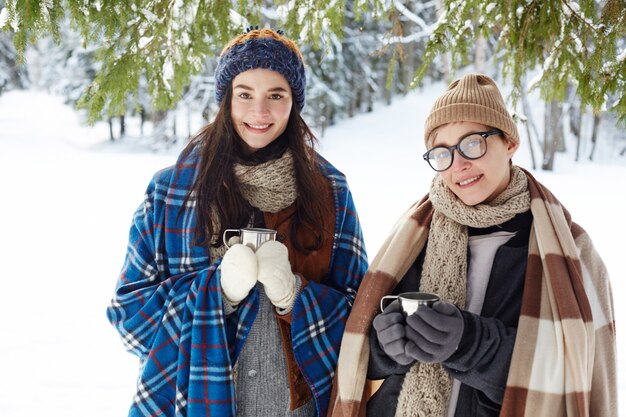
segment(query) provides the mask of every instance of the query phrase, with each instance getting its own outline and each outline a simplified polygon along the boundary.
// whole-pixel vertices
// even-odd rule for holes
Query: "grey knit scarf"
[[[420,290],[439,294],[442,299],[453,303],[463,309],[465,305],[467,264],[468,226],[482,228],[503,223],[530,209],[530,195],[527,188],[527,177],[517,166],[511,166],[511,179],[507,188],[490,203],[467,207],[449,190],[439,174],[434,178],[429,196],[435,210],[430,228],[420,284]],[[417,361],[406,374],[398,401],[396,416],[408,416],[433,417],[446,415],[452,382],[448,374],[440,364],[424,364]]]
[[[291,205],[298,196],[298,192],[292,153],[288,150],[279,158],[256,165],[250,165],[234,164],[234,171],[244,198],[253,206],[264,212],[275,213]],[[222,257],[227,248],[223,245],[217,248],[209,247],[210,257],[212,261]]]
[[[240,184],[242,194],[247,201],[253,206],[258,208],[262,211],[275,213],[287,207],[293,203],[297,197],[298,193],[292,155],[290,151],[286,151],[281,158],[269,161],[258,165],[248,166],[247,165],[235,164],[234,169],[235,174]]]

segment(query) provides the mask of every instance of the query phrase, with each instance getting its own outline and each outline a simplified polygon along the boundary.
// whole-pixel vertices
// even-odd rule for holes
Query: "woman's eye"
[[[270,97],[270,99],[274,100],[278,100],[282,99],[282,95],[278,94],[272,94]]]
[[[471,138],[471,139],[467,141],[467,145],[465,146],[469,149],[472,149],[480,146],[481,145],[481,141],[480,138]]]
[[[245,99],[249,99],[250,97],[250,95],[249,94],[244,92],[245,93],[240,93],[239,96],[240,98]]]

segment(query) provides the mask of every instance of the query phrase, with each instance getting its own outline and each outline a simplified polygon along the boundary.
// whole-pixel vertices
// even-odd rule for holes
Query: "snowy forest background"
[[[250,24],[283,28],[298,41],[307,64],[307,102],[303,116],[320,138],[320,152],[348,176],[364,230],[368,253],[371,259],[397,217],[426,191],[433,174],[420,158],[422,124],[433,100],[456,75],[479,70],[497,79],[518,122],[523,143],[514,160],[549,187],[589,232],[610,271],[616,304],[620,382],[626,381],[626,345],[621,330],[626,319],[626,308],[619,298],[625,291],[622,240],[626,227],[621,219],[626,201],[626,132],[624,123],[626,112],[626,5],[624,0],[564,0],[488,2],[474,0],[302,1],[203,2],[208,10],[189,18],[189,10],[200,3],[196,0],[112,2],[64,0],[0,0],[0,177],[5,179],[0,216],[3,297],[0,313],[0,416],[18,417],[38,415],[111,417],[125,414],[134,391],[137,362],[123,347],[103,315],[123,259],[130,219],[153,172],[172,163],[188,138],[215,114],[212,76],[223,39],[243,31]],[[626,384],[620,383],[620,398],[626,398]],[[181,51],[188,43],[196,49]],[[158,11],[165,3],[172,9]]]
[[[67,104],[81,108],[88,121],[108,120],[110,141],[125,137],[128,117],[140,120],[140,135],[151,149],[163,149],[186,139],[210,119],[216,110],[212,75],[224,41],[251,24],[283,29],[299,43],[308,66],[307,102],[303,117],[324,136],[325,129],[357,114],[371,112],[414,89],[440,80],[451,81],[458,72],[469,68],[490,75],[499,82],[511,82],[510,104],[531,142],[533,166],[552,171],[557,153],[575,145],[575,158],[593,159],[599,135],[609,140],[618,155],[626,154],[626,140],[623,133],[626,109],[626,0],[564,0],[492,2],[477,0],[418,0],[266,1],[235,2],[178,0],[169,2],[136,0],[126,5],[122,3],[31,0],[0,1],[0,61],[0,94],[15,89],[41,89],[64,97]],[[544,100],[540,118],[529,110],[528,95],[535,92]]]

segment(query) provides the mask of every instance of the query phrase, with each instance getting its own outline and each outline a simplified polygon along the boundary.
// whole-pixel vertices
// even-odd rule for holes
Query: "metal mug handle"
[[[228,244],[227,234],[230,232],[233,232],[233,234],[236,234],[240,236],[241,238],[241,229],[226,229],[223,234],[223,242],[227,249],[230,249],[230,246]]]
[[[398,299],[399,297],[399,295],[386,295],[382,297],[380,301],[380,307],[382,313],[384,310],[384,301],[387,299]]]

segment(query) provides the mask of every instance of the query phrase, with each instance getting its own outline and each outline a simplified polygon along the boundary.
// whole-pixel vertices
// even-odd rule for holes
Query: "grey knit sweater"
[[[260,300],[259,311],[250,331],[235,367],[235,380],[237,404],[237,416],[244,417],[274,416],[297,417],[310,417],[318,415],[313,400],[293,411],[289,411],[290,397],[288,383],[286,362],[282,344],[280,331],[274,312],[275,308],[265,294],[262,284],[257,284],[260,291]]]

